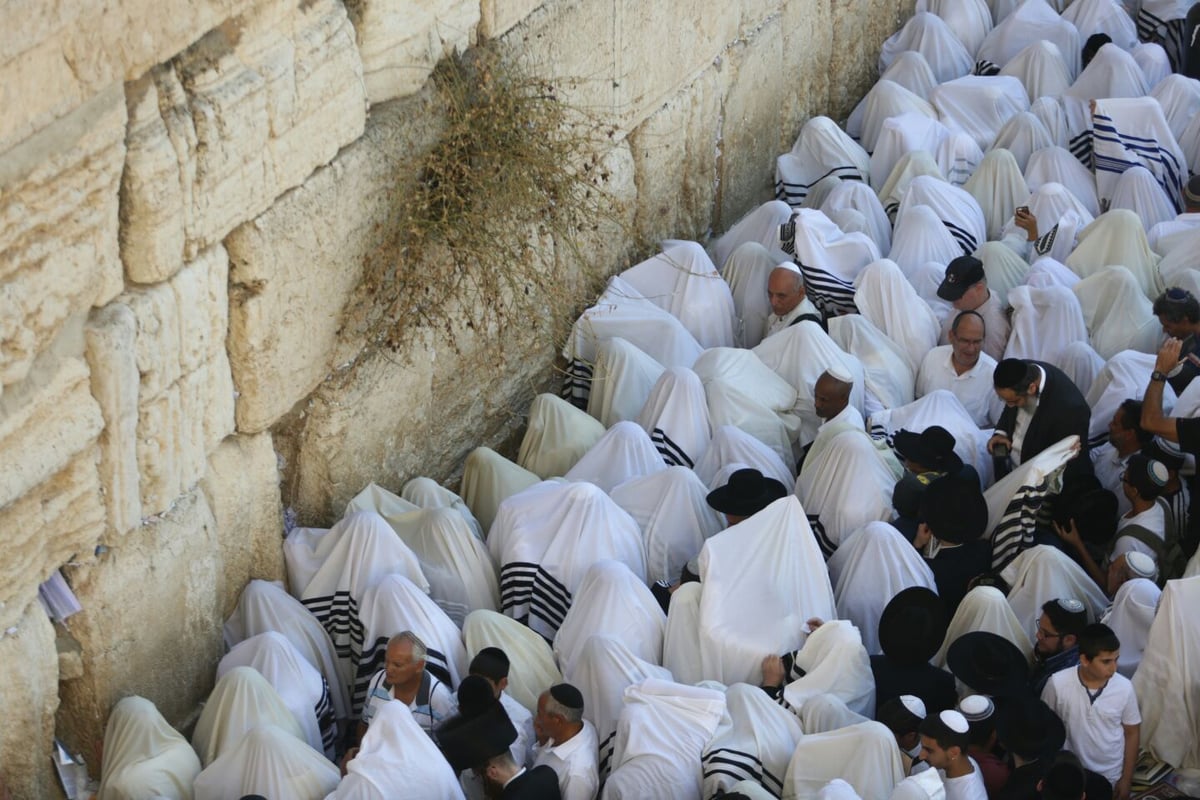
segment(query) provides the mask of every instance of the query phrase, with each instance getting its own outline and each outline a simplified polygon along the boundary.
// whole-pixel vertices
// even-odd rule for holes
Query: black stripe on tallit
[[[685,466],[689,468],[694,467],[694,462],[681,447],[677,444],[660,428],[655,427],[651,434],[651,440],[668,466]]]
[[[837,549],[837,545],[829,539],[818,515],[807,515],[813,533],[825,559],[828,560]]]

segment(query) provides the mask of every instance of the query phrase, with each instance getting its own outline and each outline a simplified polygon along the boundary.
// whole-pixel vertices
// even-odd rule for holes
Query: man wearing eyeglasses
[[[1077,666],[1079,662],[1077,639],[1079,634],[1088,623],[1087,612],[1083,603],[1075,598],[1062,598],[1049,601],[1042,606],[1042,612],[1037,621],[1036,641],[1034,647],[1034,663],[1030,678],[1030,687],[1038,697],[1051,675],[1063,669]]]
[[[1155,299],[1152,312],[1157,316],[1165,335],[1181,340],[1181,346],[1176,366],[1166,372],[1166,380],[1177,394],[1181,394],[1195,376],[1200,374],[1200,329],[1200,302],[1191,292],[1174,286]]]

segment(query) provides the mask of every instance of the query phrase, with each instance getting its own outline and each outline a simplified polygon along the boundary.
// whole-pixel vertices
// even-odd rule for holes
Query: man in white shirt
[[[1120,644],[1115,634],[1105,625],[1097,623],[1086,627],[1079,637],[1080,663],[1076,669],[1062,670],[1051,677],[1042,692],[1042,699],[1063,721],[1067,733],[1066,748],[1077,755],[1084,766],[1113,783],[1113,800],[1128,800],[1139,749],[1141,716],[1132,683],[1117,672]]]
[[[959,256],[947,266],[944,278],[937,290],[938,297],[951,303],[957,312],[976,311],[984,320],[986,332],[983,347],[984,352],[997,361],[1002,358],[1011,330],[1011,324],[998,296],[989,290],[982,262],[973,256]],[[949,343],[949,334],[952,321],[949,317],[943,325],[941,340],[942,344]]]
[[[369,684],[359,729],[360,740],[381,705],[392,700],[399,700],[407,704],[415,721],[430,735],[443,721],[457,712],[457,703],[448,686],[437,677],[425,669],[427,648],[423,641],[410,631],[403,631],[389,639],[385,655],[385,667],[373,676]]]
[[[1125,470],[1128,458],[1152,440],[1152,436],[1140,426],[1142,404],[1137,399],[1130,398],[1121,403],[1108,425],[1109,441],[1091,450],[1094,472],[1102,487],[1111,491],[1117,496],[1119,514],[1125,515],[1130,509],[1130,502],[1123,494],[1121,477]]]
[[[1164,506],[1157,501],[1170,475],[1164,465],[1139,452],[1128,458],[1126,469],[1122,476],[1122,490],[1131,507],[1119,520],[1110,560],[1129,552],[1140,552],[1154,558],[1157,563],[1161,564],[1166,534],[1166,519]]]
[[[594,800],[599,789],[599,746],[597,734],[592,724],[583,718],[583,698],[577,687],[563,683],[551,687],[539,697],[534,723],[538,744],[535,748],[535,764],[550,766],[557,773],[562,800]]]
[[[977,311],[964,311],[953,316],[948,335],[950,344],[934,348],[924,358],[918,371],[916,389],[917,398],[938,390],[949,390],[957,397],[977,425],[987,427],[996,424],[1003,409],[1003,403],[995,393],[992,384],[992,375],[997,363],[995,359],[982,351],[986,336],[986,325],[982,316]]]
[[[987,794],[981,771],[975,761],[967,755],[969,740],[969,723],[959,711],[945,710],[936,715],[930,715],[920,724],[921,757],[940,773],[948,800],[986,800]]]
[[[814,304],[807,299],[804,278],[800,268],[792,262],[784,262],[772,270],[768,278],[768,297],[772,310],[767,319],[767,337],[786,329],[802,318],[809,317],[820,323],[821,316]]]

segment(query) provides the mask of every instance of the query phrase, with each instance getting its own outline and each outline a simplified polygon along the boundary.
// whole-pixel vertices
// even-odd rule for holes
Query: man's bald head
[[[817,380],[814,386],[814,405],[817,416],[826,421],[833,418],[847,407],[853,384],[835,377],[826,370]]]
[[[771,272],[768,279],[768,297],[773,313],[779,316],[785,316],[797,307],[805,299],[806,291],[803,276],[799,270],[793,265],[776,267]]]

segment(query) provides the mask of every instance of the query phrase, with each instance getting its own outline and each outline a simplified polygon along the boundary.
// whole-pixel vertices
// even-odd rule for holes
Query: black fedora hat
[[[475,716],[457,715],[446,720],[437,731],[437,742],[444,756],[456,773],[481,765],[491,759],[508,751],[511,745],[517,738],[517,732],[502,705],[497,700]]]
[[[881,648],[889,660],[898,666],[914,666],[930,660],[940,647],[944,639],[949,622],[948,614],[943,600],[934,592],[928,588],[917,586],[902,590],[892,598],[882,612],[878,627],[878,634]]]
[[[996,697],[1013,697],[1027,695],[1028,663],[1024,654],[1013,644],[1002,636],[987,631],[974,631],[962,635],[952,643],[947,653],[947,665],[957,678],[976,692]]]
[[[923,492],[917,519],[926,523],[935,537],[950,544],[962,544],[980,539],[986,532],[989,520],[989,508],[977,478],[954,473],[949,473],[931,482]]]
[[[961,459],[954,451],[956,441],[953,435],[942,426],[931,426],[920,433],[901,429],[893,437],[894,448],[900,456],[935,471],[955,473],[962,469],[963,463]]]
[[[1035,697],[1028,696],[1010,699],[997,709],[997,736],[1000,743],[1007,751],[1028,760],[1051,757],[1064,746],[1066,736],[1064,724],[1055,712],[1043,701]]]
[[[749,517],[787,494],[787,489],[780,481],[763,476],[759,470],[748,468],[735,471],[731,474],[727,483],[709,493],[706,498],[708,505],[719,512],[740,517]]]

